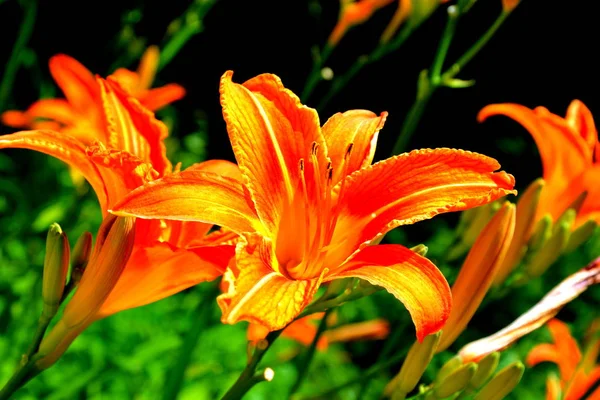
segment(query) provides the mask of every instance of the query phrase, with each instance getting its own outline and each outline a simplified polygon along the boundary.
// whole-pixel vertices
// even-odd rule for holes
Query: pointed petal
[[[209,160],[199,163],[194,164],[187,168],[186,171],[201,171],[210,172],[237,180],[237,181],[242,182],[243,178],[239,168],[236,164],[226,160],[212,159],[214,160]]]
[[[5,148],[17,148],[33,150],[52,156],[66,163],[71,167],[77,169],[85,178],[90,183],[98,198],[102,209],[105,211],[109,200],[108,188],[102,175],[95,163],[87,157],[85,146],[78,140],[70,136],[60,133],[52,131],[23,131],[12,134],[0,136],[0,149]]]
[[[139,78],[139,89],[148,89],[151,87],[155,77],[159,62],[160,54],[159,48],[154,45],[147,47],[141,58],[137,71]]]
[[[547,326],[550,331],[554,341],[557,353],[560,354],[557,364],[560,368],[561,378],[566,381],[571,379],[581,360],[581,353],[578,345],[574,338],[573,338],[567,325],[558,319],[553,319],[548,322]]]
[[[108,81],[98,78],[98,83],[101,89],[102,99],[106,119],[108,136],[107,145],[116,149],[127,151],[145,161],[151,163],[154,169],[161,175],[171,171],[171,165],[166,156],[166,148],[163,141],[169,135],[166,126],[155,118],[153,113],[140,105],[138,101],[123,90],[116,81]]]
[[[592,154],[595,150],[598,143],[598,134],[593,117],[589,109],[585,105],[584,103],[578,100],[573,100],[569,106],[567,112],[566,119],[569,125],[577,132],[578,132],[587,144]]]
[[[431,261],[400,245],[378,245],[364,248],[358,254],[345,264],[342,270],[331,275],[327,280],[350,277],[359,278],[384,288],[402,302],[409,312],[415,325],[418,340],[422,341],[424,337],[441,330],[450,314],[452,298],[449,286],[443,275]]]
[[[342,206],[333,241],[337,243],[347,242],[347,245],[357,247],[398,226],[414,223],[446,212],[463,210],[491,202],[509,193],[513,193],[514,177],[502,171],[493,173],[500,167],[496,160],[482,155],[461,150],[447,149],[426,149],[414,151],[390,158],[358,171],[346,179],[344,192],[339,196]]]
[[[222,246],[202,247],[193,251],[175,248],[166,243],[160,243],[150,247],[136,247],[115,287],[99,311],[99,317],[105,317],[120,311],[149,304],[167,297],[186,289],[199,283],[213,280],[222,275],[229,261],[234,255],[234,245]]]
[[[66,98],[73,108],[81,113],[89,112],[90,109],[94,107],[96,102],[99,98],[99,88],[91,72],[83,65],[73,58],[63,54],[59,54],[52,57],[49,62],[50,71],[54,79],[65,95]]]
[[[156,88],[147,90],[138,97],[141,104],[145,107],[152,111],[158,110],[184,97],[187,91],[180,85],[172,83]]]
[[[168,175],[133,191],[111,210],[116,215],[132,215],[140,218],[155,219],[168,219],[186,221],[195,221],[220,225],[240,233],[260,230],[261,226],[254,211],[248,203],[243,187],[238,181],[212,173],[200,171],[185,171]]]
[[[27,111],[27,114],[32,118],[43,118],[52,120],[58,122],[63,125],[69,125],[75,122],[76,117],[70,104],[62,99],[43,99],[37,101],[31,105]]]
[[[283,328],[288,324],[310,303],[320,284],[320,278],[301,280],[291,280],[276,272],[271,268],[270,253],[265,244],[251,247],[240,245],[236,251],[236,267],[239,271],[237,277],[231,268],[227,270],[224,276],[224,281],[229,285],[226,293],[219,296],[217,300],[222,312],[222,323],[233,324],[242,320],[260,324],[266,327],[271,331]]]
[[[291,197],[298,186],[299,166],[300,159],[309,157],[313,141],[320,145],[319,157],[324,158],[325,145],[321,135],[316,111],[301,105],[297,97],[283,86],[277,77],[267,74],[259,76],[241,85],[232,82],[232,71],[224,73],[221,82],[220,89],[223,112],[233,149],[242,173],[245,177],[245,183],[254,202],[259,216],[269,232],[275,232],[284,202],[291,202]],[[326,162],[322,163],[324,169]]]
[[[388,113],[383,113],[379,116],[369,111],[363,110],[351,110],[346,112],[333,115],[323,126],[322,130],[328,149],[328,155],[331,160],[333,168],[333,185],[337,184],[343,177],[370,165],[373,159],[378,135],[384,124]],[[352,144],[351,153],[347,155],[350,143]]]
[[[542,362],[551,362],[559,365],[561,356],[554,344],[545,343],[534,346],[528,354],[526,360],[527,366],[532,367]]]

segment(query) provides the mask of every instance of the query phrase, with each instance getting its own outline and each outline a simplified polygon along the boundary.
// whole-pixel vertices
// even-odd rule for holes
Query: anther
[[[350,143],[347,148],[345,156],[345,159],[348,159],[350,156],[352,152],[354,144],[352,143]]]
[[[317,142],[313,142],[311,148],[311,153],[312,155],[316,155],[317,151],[317,150],[319,146]]]
[[[300,159],[299,162],[299,167],[300,171],[304,171],[304,159]]]

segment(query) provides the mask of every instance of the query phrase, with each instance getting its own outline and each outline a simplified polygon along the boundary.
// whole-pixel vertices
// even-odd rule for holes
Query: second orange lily
[[[445,212],[462,210],[492,201],[513,191],[514,177],[504,172],[492,172],[499,168],[497,161],[482,155],[453,149],[419,150],[393,157],[372,165],[377,136],[386,118],[386,112],[378,116],[368,111],[356,110],[336,114],[321,127],[315,110],[307,107],[272,74],[260,75],[242,84],[233,83],[232,72],[226,72],[220,81],[221,102],[231,142],[243,177],[242,181],[191,170],[167,176],[132,192],[113,209],[114,214],[145,218],[211,222],[239,233],[243,238],[236,248],[235,263],[231,263],[224,275],[228,288],[218,299],[224,323],[234,323],[241,320],[259,323],[271,330],[281,329],[291,322],[311,301],[321,283],[348,277],[356,277],[385,288],[406,306],[415,322],[418,340],[442,328],[451,311],[451,293],[445,278],[431,261],[400,245],[373,245],[388,231],[398,226],[414,223]]]

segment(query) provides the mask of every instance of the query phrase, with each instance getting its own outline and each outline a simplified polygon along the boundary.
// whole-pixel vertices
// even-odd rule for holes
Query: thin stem
[[[255,373],[258,365],[275,340],[279,337],[283,330],[270,332],[265,339],[259,342],[248,364],[232,387],[228,390],[222,398],[222,400],[232,400],[241,399],[255,384],[264,380],[264,375],[262,379]]]
[[[448,20],[435,56],[431,69],[431,79],[438,79],[441,74],[443,66],[445,60],[453,38],[455,34],[460,12],[456,6],[450,6],[448,9]]]
[[[4,71],[2,79],[0,83],[0,112],[5,111],[6,103],[11,92],[15,77],[21,63],[21,56],[32,34],[35,23],[37,8],[37,0],[32,0],[23,3],[24,14],[24,18],[18,34],[9,60]]]
[[[467,52],[465,52],[442,76],[442,80],[450,79],[455,77],[481,50],[489,41],[494,35],[510,14],[509,12],[502,12],[500,15],[492,25]]]
[[[334,47],[327,43],[320,54],[317,53],[313,59],[313,66],[308,78],[301,96],[302,101],[305,103],[312,93],[316,86],[322,79],[321,72],[323,66],[326,61],[329,57]]]
[[[291,390],[290,395],[296,393],[300,388],[306,376],[317,347],[318,342],[322,335],[325,331],[327,327],[327,320],[331,310],[330,308],[329,310],[325,311],[325,314],[320,322],[316,332],[315,336],[299,362],[298,369],[299,373],[297,378]]]
[[[29,360],[21,364],[17,370],[10,379],[5,385],[0,392],[0,400],[5,400],[10,399],[13,394],[30,380],[42,371],[35,367],[35,361]]]
[[[54,315],[48,317],[42,314],[38,320],[38,325],[31,344],[24,356],[24,360],[30,360],[32,356],[36,353],[41,343],[48,326],[54,316]]]
[[[211,325],[212,321],[208,321],[213,310],[212,306],[215,297],[219,291],[218,285],[214,285],[208,292],[204,293],[204,299],[200,301],[197,308],[190,315],[194,322],[186,335],[183,343],[179,351],[176,362],[171,372],[168,377],[163,394],[163,400],[176,399],[184,380],[185,371],[189,364],[190,360],[199,338],[204,329]]]
[[[419,123],[429,101],[433,93],[437,88],[437,86],[429,85],[430,87],[422,96],[418,97],[411,107],[405,119],[400,133],[393,148],[392,155],[403,153]]]
[[[183,20],[183,26],[178,30],[174,34],[161,51],[159,60],[158,71],[162,70],[179,52],[188,41],[194,36],[203,31],[203,19],[217,0],[195,0],[179,19]]]

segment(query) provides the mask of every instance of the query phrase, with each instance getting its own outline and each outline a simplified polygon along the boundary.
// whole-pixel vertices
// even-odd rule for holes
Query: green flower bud
[[[44,318],[51,319],[56,313],[60,305],[66,283],[66,279],[69,267],[69,254],[70,252],[68,239],[58,224],[54,223],[51,226],[47,236],[43,275],[42,295],[44,304],[42,314]]]
[[[434,385],[433,389],[433,393],[437,399],[444,399],[457,393],[465,389],[469,384],[477,370],[477,364],[471,362],[463,365],[447,376],[444,380],[439,383]]]
[[[524,365],[520,362],[514,362],[497,373],[487,385],[475,396],[474,400],[501,400],[511,392],[517,385],[520,381],[524,372]]]

